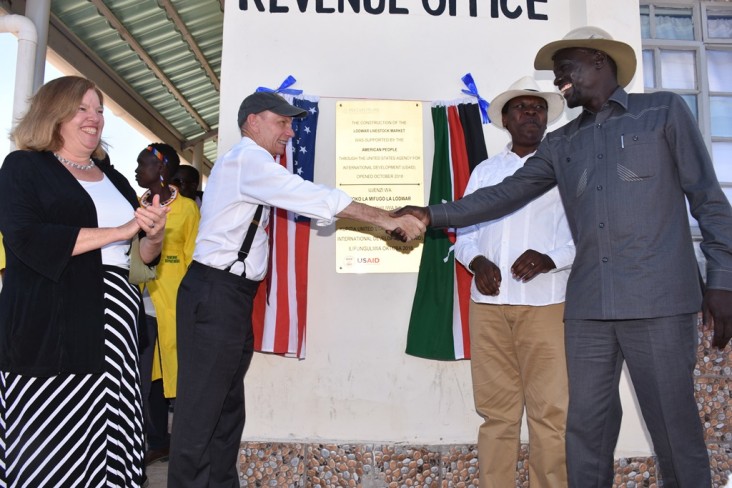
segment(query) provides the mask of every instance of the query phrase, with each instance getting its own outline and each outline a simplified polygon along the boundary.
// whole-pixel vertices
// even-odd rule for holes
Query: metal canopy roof
[[[216,157],[218,126],[224,0],[52,0],[47,46],[82,74],[92,80],[113,100],[150,131],[179,150],[187,160],[192,160],[192,147],[203,140],[203,164],[210,169]],[[25,15],[25,0],[2,0],[2,6],[12,13]]]

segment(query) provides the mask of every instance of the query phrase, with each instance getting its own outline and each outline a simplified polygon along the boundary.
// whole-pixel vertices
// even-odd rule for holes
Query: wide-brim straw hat
[[[637,60],[634,49],[626,43],[614,40],[610,34],[600,28],[592,26],[586,26],[572,30],[561,40],[548,43],[539,50],[535,58],[534,67],[538,70],[553,70],[553,58],[557,51],[567,48],[587,48],[602,51],[609,55],[614,61],[617,66],[617,81],[621,86],[626,87],[634,77],[637,65]]]
[[[562,113],[564,109],[564,100],[561,94],[554,92],[542,92],[536,81],[531,76],[525,76],[513,83],[508,90],[496,96],[490,103],[488,113],[492,124],[500,128],[505,128],[502,119],[502,111],[505,104],[514,98],[522,96],[533,96],[542,98],[546,100],[548,108],[547,115],[547,124],[549,124],[558,118]]]

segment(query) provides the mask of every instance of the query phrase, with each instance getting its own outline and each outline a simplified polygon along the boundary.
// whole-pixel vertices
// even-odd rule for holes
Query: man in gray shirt
[[[724,349],[732,335],[732,210],[717,180],[710,157],[694,118],[682,98],[672,93],[628,94],[624,89],[636,71],[634,49],[595,27],[574,29],[562,40],[544,45],[535,58],[536,69],[554,69],[555,83],[570,107],[583,107],[583,112],[573,121],[547,135],[535,154],[514,174],[495,186],[483,188],[457,202],[423,208],[409,206],[396,213],[412,213],[434,227],[461,227],[504,216],[558,185],[576,247],[576,256],[567,287],[565,315],[565,334],[570,396],[566,436],[569,485],[576,488],[612,486],[613,456],[622,417],[618,386],[622,364],[626,360],[660,466],[664,487],[696,488],[711,485],[709,461],[694,394],[692,374],[696,358],[698,310],[703,309],[705,322],[714,327],[714,345]],[[702,289],[687,216],[686,200],[704,238],[700,246],[707,260],[707,281],[702,303]]]

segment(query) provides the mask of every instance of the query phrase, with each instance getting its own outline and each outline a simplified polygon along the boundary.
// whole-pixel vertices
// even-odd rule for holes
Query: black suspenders
[[[263,209],[263,205],[259,204],[253,217],[242,245],[239,251],[237,260],[226,268],[225,271],[229,271],[235,263],[241,261],[243,264],[250,251],[256,231],[259,225]],[[241,276],[245,276],[243,272]],[[244,270],[246,269],[244,265]]]

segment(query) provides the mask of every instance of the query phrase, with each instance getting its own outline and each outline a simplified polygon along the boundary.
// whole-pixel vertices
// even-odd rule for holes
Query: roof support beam
[[[204,134],[195,138],[190,139],[183,143],[182,149],[187,149],[196,145],[200,142],[201,143],[218,136],[218,129],[212,129]]]
[[[146,50],[142,47],[111,10],[106,5],[102,0],[90,0],[100,13],[130,46],[156,76],[176,98],[181,105],[185,108],[202,128],[205,132],[211,128],[180,92],[175,85],[149,55]]]
[[[201,66],[207,74],[217,91],[220,92],[220,81],[213,69],[188,29],[185,23],[177,11],[172,4],[170,0],[159,0],[160,5],[164,8],[167,14],[191,49]]]

